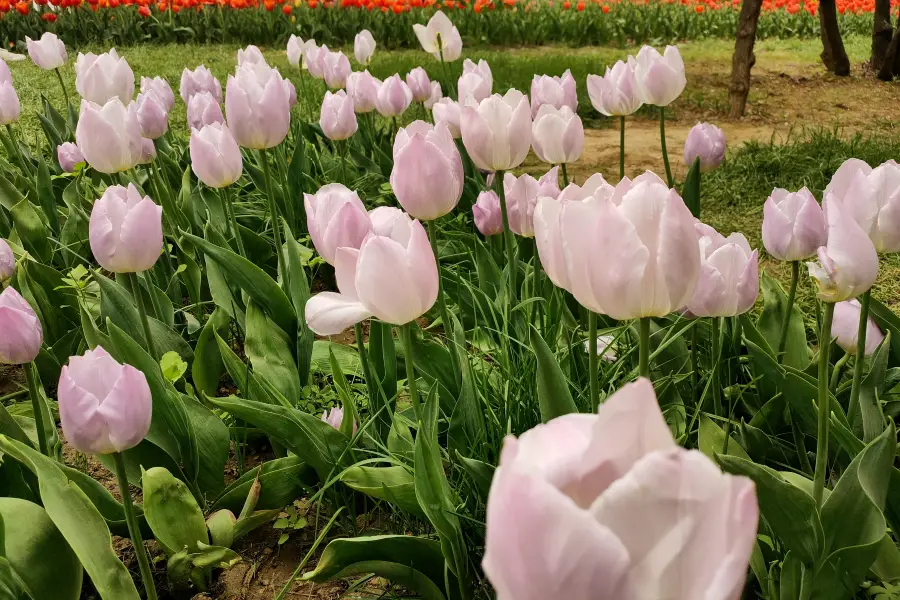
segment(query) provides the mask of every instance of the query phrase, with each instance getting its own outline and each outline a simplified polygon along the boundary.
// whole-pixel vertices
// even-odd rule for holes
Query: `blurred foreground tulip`
[[[15,122],[20,118],[21,112],[21,107],[19,99],[11,81],[0,81],[0,126],[5,125],[9,125]]]
[[[366,66],[370,64],[376,47],[376,42],[371,32],[365,29],[356,34],[354,41],[354,55],[357,62],[361,65]]]
[[[856,159],[848,159],[835,173],[825,192],[833,194],[842,202],[849,216],[853,218],[868,235],[878,252],[891,253],[900,252],[900,166],[895,161],[890,160],[873,169],[863,161]]]
[[[188,104],[191,97],[196,93],[203,91],[210,93],[218,102],[222,102],[222,88],[220,83],[204,65],[201,65],[192,71],[186,68],[183,70],[180,82],[180,95],[185,104]]]
[[[35,41],[26,36],[26,45],[29,56],[36,66],[46,70],[54,70],[64,65],[67,61],[68,56],[65,45],[54,33],[48,32],[44,32],[40,39]]]
[[[379,89],[376,99],[376,110],[384,117],[392,118],[400,115],[408,108],[412,101],[413,96],[411,91],[407,85],[398,74],[395,74],[384,80]]]
[[[98,56],[92,53],[84,54],[79,53],[74,66],[76,77],[76,89],[83,99],[102,105],[117,97],[123,104],[128,105],[132,101],[134,94],[135,80],[133,72],[126,60],[120,57],[114,48],[109,51]]]
[[[112,174],[133,168],[140,161],[142,149],[141,127],[135,112],[127,107],[115,96],[103,106],[82,99],[81,111],[75,134],[77,144],[87,163],[94,169],[102,173]]]
[[[689,167],[699,158],[701,171],[707,172],[719,167],[724,160],[726,148],[725,136],[721,129],[709,123],[697,123],[689,132],[684,148],[684,162]]]
[[[136,100],[133,105],[140,128],[142,137],[150,139],[157,139],[167,132],[168,128],[168,112],[165,105],[165,101],[153,90],[139,93]]]
[[[507,207],[509,225],[511,232],[524,237],[534,237],[535,233],[533,219],[538,199],[544,197],[556,199],[560,192],[558,185],[558,167],[554,167],[538,180],[527,173],[517,177],[510,173],[505,173],[503,182]]]
[[[70,173],[74,172],[75,167],[77,164],[85,162],[84,157],[77,145],[71,142],[66,142],[57,147],[57,156],[60,167],[65,172]]]
[[[171,112],[174,107],[174,94],[167,80],[158,76],[153,78],[141,77],[140,88],[141,93],[146,93],[152,91],[156,93],[163,102],[167,112]]]
[[[519,166],[525,159],[531,147],[531,112],[527,96],[512,88],[503,96],[496,94],[476,104],[471,102],[462,106],[460,120],[460,127],[464,145],[476,167],[486,171],[505,171]]]
[[[458,81],[458,99],[461,104],[466,104],[471,98],[476,104],[491,96],[493,88],[493,79],[491,70],[489,65],[486,61],[480,60],[477,64],[466,58],[463,67],[463,73]]]
[[[618,62],[611,68],[607,68],[604,76],[588,75],[587,80],[588,93],[592,104],[596,110],[607,116],[627,116],[638,110],[642,106],[642,101],[638,95],[633,63]]]
[[[12,287],[7,287],[0,295],[0,330],[3,334],[0,338],[0,364],[24,364],[29,363],[35,359],[39,353],[43,340],[43,333],[41,324],[35,312],[26,300]]]
[[[162,228],[162,209],[147,196],[142,197],[134,185],[130,183],[127,188],[118,185],[107,188],[102,197],[95,202],[91,213],[89,227],[89,239],[92,253],[102,268],[115,273],[131,273],[144,271],[152,267],[161,254],[163,241]]]
[[[443,123],[447,126],[453,137],[457,139],[461,137],[460,123],[461,115],[461,105],[447,96],[438,100],[431,108],[435,124],[439,123]]]
[[[431,82],[426,71],[421,67],[416,67],[406,75],[406,82],[416,102],[424,102],[431,96]]]
[[[290,125],[290,100],[288,91],[278,70],[261,63],[246,63],[237,68],[236,73],[228,77],[225,102],[227,122],[236,140],[240,146],[253,149],[266,149],[279,145],[287,135]]]
[[[857,349],[861,306],[859,301],[855,299],[835,304],[832,328],[832,336],[839,346],[847,353],[851,355],[857,355]],[[885,335],[870,316],[867,321],[864,352],[867,357],[872,355],[884,339]]]
[[[12,278],[15,273],[16,265],[15,257],[8,243],[4,239],[0,238],[0,288],[2,288],[2,284]]]
[[[536,155],[544,162],[551,164],[567,164],[577,161],[582,155],[584,144],[584,130],[580,117],[567,106],[558,109],[550,104],[544,104],[538,112],[532,126],[532,144]]]
[[[0,57],[0,83],[7,82],[12,83],[12,76],[8,66],[4,60]]]
[[[430,54],[435,58],[444,62],[454,62],[460,57],[462,50],[462,40],[458,30],[444,13],[438,10],[430,19],[426,25],[414,24],[413,29],[424,51]]]
[[[201,129],[205,126],[214,123],[225,124],[225,119],[220,105],[213,95],[206,91],[202,91],[194,94],[190,97],[187,107],[187,118],[188,124],[191,129]]]
[[[399,130],[396,136],[393,149],[394,162],[390,180],[393,191],[403,209],[414,218],[422,220],[434,220],[452,211],[461,199],[465,177],[461,156],[447,126],[439,123],[436,127],[423,121],[416,121],[406,127]]]
[[[534,75],[531,86],[531,99],[532,117],[535,118],[541,106],[548,104],[560,109],[564,106],[568,106],[574,113],[577,109],[577,97],[576,82],[568,68],[562,76]]]
[[[677,48],[673,46],[667,46],[662,56],[655,48],[648,46],[643,46],[635,59],[628,59],[633,65],[638,94],[643,103],[664,107],[668,105],[680,96],[686,84],[684,63]]]
[[[488,190],[480,193],[472,209],[474,222],[478,230],[485,236],[489,236],[501,234],[504,230],[501,208],[499,197],[496,192],[492,190]]]
[[[793,193],[781,188],[775,189],[764,204],[762,231],[763,244],[768,253],[779,260],[792,261],[802,260],[815,255],[819,247],[824,246],[828,236],[824,211],[806,187]]]
[[[358,249],[371,230],[371,223],[365,208],[357,193],[340,184],[335,183],[323,186],[314,194],[305,194],[304,203],[310,235],[315,248],[322,258],[331,265],[335,265],[335,257],[340,246]]]
[[[190,154],[192,171],[206,185],[213,188],[221,188],[230,185],[239,179],[242,173],[242,158],[240,150],[229,129],[222,123],[215,122],[198,129],[193,129],[190,138]]]
[[[728,317],[743,314],[752,308],[757,298],[759,291],[758,252],[751,249],[745,237],[739,233],[734,233],[726,238],[707,225],[699,224],[695,227],[700,237],[699,242],[701,266],[697,284],[692,297],[687,306],[688,310],[697,317]]]
[[[323,100],[320,115],[319,125],[326,137],[332,140],[346,140],[356,133],[358,126],[353,100],[344,90],[340,90],[336,93],[327,91]]]

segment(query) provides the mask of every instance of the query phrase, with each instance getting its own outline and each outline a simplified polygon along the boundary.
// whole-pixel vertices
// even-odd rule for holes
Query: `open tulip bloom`
[[[413,29],[424,51],[430,54],[442,62],[454,62],[460,57],[462,49],[462,40],[458,30],[444,13],[438,10],[431,18],[426,25],[414,24]]]
[[[98,56],[92,53],[84,54],[79,53],[75,63],[76,83],[76,89],[83,99],[102,105],[114,98],[118,98],[122,103],[127,105],[132,101],[134,94],[135,80],[133,72],[125,59],[120,57],[114,48],[109,51]]]

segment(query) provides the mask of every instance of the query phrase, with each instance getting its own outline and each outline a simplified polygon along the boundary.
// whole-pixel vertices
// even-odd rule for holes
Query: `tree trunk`
[[[844,48],[837,20],[836,0],[820,0],[818,9],[823,47],[821,57],[827,69],[836,75],[843,76],[849,75],[850,71],[849,59]]]
[[[878,73],[883,67],[893,35],[893,29],[891,23],[891,11],[890,0],[875,0],[873,26],[872,44],[871,48],[870,67],[872,71]]]
[[[750,87],[750,76],[751,70],[755,63],[754,47],[758,21],[763,0],[743,0],[737,30],[735,47],[732,64],[732,71],[729,97],[730,103],[730,118],[741,118],[744,114]]]
[[[900,26],[894,32],[893,36],[883,57],[881,66],[877,73],[877,77],[884,81],[891,81],[900,71],[900,52],[897,51],[900,49]]]

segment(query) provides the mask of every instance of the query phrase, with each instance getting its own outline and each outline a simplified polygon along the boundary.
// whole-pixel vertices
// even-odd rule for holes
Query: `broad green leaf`
[[[27,199],[23,199],[9,209],[17,232],[25,249],[42,262],[50,263],[53,252],[50,242],[52,238],[52,232],[48,230],[35,208]]]
[[[0,175],[0,205],[8,211],[11,211],[13,207],[25,198],[25,197],[17,187],[1,174]]]
[[[296,455],[268,461],[256,468],[246,472],[223,491],[213,504],[213,510],[228,509],[237,514],[241,511],[254,482],[258,477],[260,484],[260,491],[256,506],[257,510],[281,509],[303,495],[305,491],[314,485],[317,480],[314,471]]]
[[[457,453],[457,458],[459,463],[472,479],[483,503],[487,501],[488,496],[495,470],[494,466],[476,459],[465,457]]]
[[[305,305],[311,295],[307,274],[303,262],[301,247],[294,237],[288,225],[285,221],[284,226],[286,238],[285,246],[286,266],[289,274],[288,283],[288,292],[298,321],[298,333],[296,347],[296,362],[301,386],[307,385],[309,381],[314,334],[306,324],[305,313]],[[296,145],[302,147],[302,142]]]
[[[313,344],[313,349],[311,359],[311,369],[313,372],[331,375],[331,369],[330,354],[332,351],[340,364],[342,372],[346,374],[351,374],[355,376],[360,376],[362,372],[361,366],[358,355],[355,349],[349,346],[324,340],[316,340]]]
[[[59,220],[57,204],[51,181],[49,169],[44,159],[42,154],[38,154],[38,163],[36,187],[38,194],[38,204],[46,218],[51,229],[55,233],[60,233]]]
[[[379,433],[378,437],[382,439],[389,434],[394,411],[397,392],[397,353],[391,325],[374,319],[369,320],[369,330],[368,357],[371,367],[371,372],[376,381],[375,394],[370,393],[370,413],[377,415],[376,427]]]
[[[191,369],[191,375],[195,387],[200,394],[215,395],[218,389],[220,380],[225,370],[224,364],[215,339],[215,334],[223,335],[227,332],[230,321],[230,317],[226,311],[217,307],[203,327],[194,350],[194,357]]]
[[[456,352],[461,369],[461,381],[459,398],[452,412],[450,420],[449,447],[451,452],[455,449],[471,453],[476,444],[482,443],[486,436],[482,409],[477,388],[475,382],[475,376],[469,357],[465,334],[462,325],[451,311],[450,316],[452,323],[452,341],[450,350]]]
[[[224,468],[229,456],[230,442],[229,430],[221,418],[196,399],[180,393],[180,399],[183,404],[190,427],[190,431],[195,442],[194,447],[196,452],[195,463],[195,479],[197,486],[205,494],[214,495],[220,493],[225,486],[224,477]]]
[[[15,571],[9,561],[4,557],[0,556],[0,600],[34,600],[32,595],[27,591],[24,583]]]
[[[884,430],[884,416],[880,400],[883,389],[890,349],[890,339],[892,334],[889,330],[886,336],[872,357],[870,370],[862,381],[859,396],[859,408],[861,415],[863,439],[864,443],[869,443],[881,434]]]
[[[250,361],[256,376],[269,382],[292,404],[296,403],[302,395],[302,386],[291,349],[292,343],[288,336],[260,307],[253,299],[247,303],[246,322],[245,352]]]
[[[542,421],[546,423],[552,419],[562,415],[577,412],[577,408],[571,395],[567,381],[555,357],[537,330],[531,330],[531,345],[537,360],[537,393]]]
[[[701,179],[700,160],[698,156],[691,165],[685,178],[682,190],[682,197],[685,204],[695,218],[699,219],[701,214]]]
[[[699,421],[699,450],[714,460],[716,454],[723,454],[726,437],[725,432],[722,428],[705,414],[701,414]],[[727,454],[748,460],[752,460],[732,434],[728,443]]]
[[[416,497],[415,483],[413,475],[408,468],[400,466],[378,467],[360,466],[354,465],[343,472],[339,479],[352,489],[395,505],[401,509],[421,517],[425,516]]]
[[[778,282],[764,271],[761,275],[760,286],[763,299],[763,308],[757,324],[759,330],[768,342],[768,347],[773,351],[773,355],[777,352],[780,339],[784,316],[787,309],[787,296]],[[788,335],[782,364],[801,370],[805,369],[809,364],[809,359],[803,315],[797,303],[795,303],[791,312],[788,330]]]
[[[332,376],[338,396],[342,404],[343,414],[340,430],[348,439],[353,437],[356,428],[360,423],[358,412],[348,383],[333,352],[330,353],[330,361],[332,369]]]
[[[893,363],[900,361],[900,317],[883,304],[874,298],[870,298],[870,317],[884,330],[888,330],[892,333],[891,340],[891,350],[894,358]],[[2,200],[2,180],[0,180],[0,200]]]
[[[209,540],[203,513],[186,485],[165,469],[158,467],[154,467],[144,472],[142,477],[143,503],[145,517],[157,540],[169,556],[186,548],[191,552],[197,552],[199,543],[209,544]]]

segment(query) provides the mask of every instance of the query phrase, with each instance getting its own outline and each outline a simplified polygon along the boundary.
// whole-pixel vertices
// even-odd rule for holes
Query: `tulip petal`
[[[118,452],[134,447],[148,434],[151,420],[151,392],[145,375],[130,365],[122,365],[120,376],[109,393],[99,406],[97,412],[106,422],[111,446]]]
[[[305,315],[307,324],[316,334],[325,336],[339,334],[351,326],[373,316],[370,312],[359,302],[341,294],[330,292],[322,292],[311,297],[307,302],[305,309]]]

